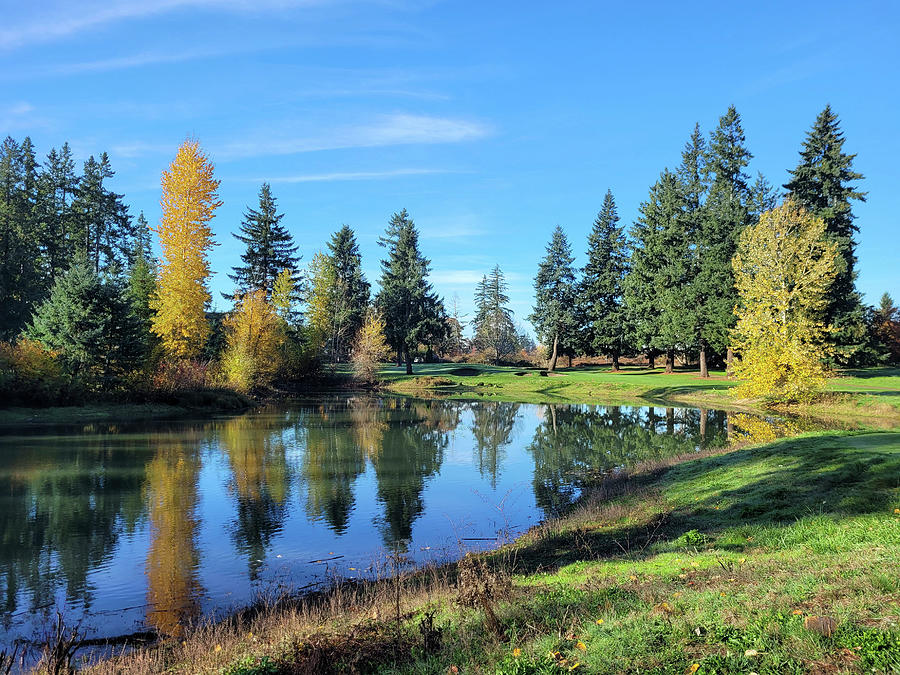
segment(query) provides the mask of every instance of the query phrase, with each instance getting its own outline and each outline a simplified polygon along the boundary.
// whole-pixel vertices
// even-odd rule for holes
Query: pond
[[[728,443],[728,436],[764,421],[717,411],[669,408],[468,402],[345,395],[304,400],[258,409],[236,417],[0,430],[0,618],[0,643],[40,638],[57,610],[90,637],[108,637],[149,630],[178,635],[186,622],[246,605],[262,594],[313,587],[334,579],[376,575],[393,550],[418,563],[441,562],[473,549],[495,546],[569,506],[578,497],[585,475]]]

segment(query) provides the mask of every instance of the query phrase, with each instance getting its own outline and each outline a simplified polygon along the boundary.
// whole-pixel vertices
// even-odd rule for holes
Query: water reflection
[[[336,552],[340,572],[363,568],[379,550],[400,548],[419,561],[427,549],[454,545],[461,540],[490,538],[509,525],[491,505],[505,503],[503,518],[522,529],[573,504],[587,476],[640,462],[725,444],[729,435],[760,439],[786,432],[773,421],[696,409],[539,405],[355,396],[327,398],[264,409],[230,419],[42,430],[0,435],[0,579],[3,640],[32,635],[42,627],[42,614],[61,606],[92,635],[111,635],[149,627],[177,636],[186,622],[204,613],[246,602],[258,588],[286,577],[300,586],[321,573],[311,562]]]

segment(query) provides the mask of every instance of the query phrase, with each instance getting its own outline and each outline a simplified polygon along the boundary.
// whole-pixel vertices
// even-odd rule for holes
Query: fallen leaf
[[[748,649],[744,651],[744,656],[748,658],[755,657],[760,653],[757,650],[753,649]]]

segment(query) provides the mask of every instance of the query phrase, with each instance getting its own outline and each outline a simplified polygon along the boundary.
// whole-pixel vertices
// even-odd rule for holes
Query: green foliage
[[[472,323],[474,331],[474,343],[476,347],[493,353],[493,362],[498,363],[503,355],[513,352],[517,346],[517,337],[512,317],[513,313],[509,308],[508,285],[500,268],[497,264],[489,275],[485,275],[476,288],[475,299],[476,313]]]
[[[694,284],[694,302],[697,308],[700,338],[713,349],[720,353],[729,346],[730,332],[735,322],[734,309],[737,299],[731,262],[736,250],[739,235],[751,221],[749,176],[744,171],[753,155],[747,149],[740,116],[734,106],[730,106],[711,135],[703,169],[705,178],[709,186],[701,223],[697,231],[698,267]]]
[[[829,341],[837,350],[838,363],[846,364],[855,362],[854,358],[864,341],[863,310],[860,297],[855,287],[857,258],[855,235],[858,231],[851,205],[852,200],[865,201],[866,193],[858,190],[854,182],[863,179],[863,175],[852,168],[855,155],[845,153],[843,149],[845,140],[838,117],[828,104],[817,117],[800,151],[800,160],[796,168],[790,171],[792,178],[784,186],[795,200],[814,215],[823,219],[829,239],[837,245],[840,258],[836,279],[829,293],[825,321],[836,328]]]
[[[354,232],[349,226],[345,225],[335,233],[327,244],[334,274],[333,312],[333,326],[332,353],[335,360],[345,360],[349,355],[349,347],[366,319],[370,295],[370,286],[362,271],[361,256]]]
[[[408,213],[404,210],[393,214],[384,237],[379,239],[379,244],[387,249],[387,258],[381,261],[380,291],[376,299],[376,304],[385,322],[387,343],[405,360],[408,374],[412,372],[412,353],[421,344],[428,346],[436,345],[443,339],[446,330],[445,313],[442,300],[433,292],[432,286],[427,280],[430,269],[430,261],[423,256],[419,249],[418,231]]]
[[[539,339],[552,349],[548,369],[553,371],[560,349],[573,354],[577,346],[576,281],[574,265],[574,259],[570,245],[562,228],[557,225],[546,250],[546,254],[540,263],[534,283],[535,293],[535,305],[529,319],[535,327]]]
[[[43,344],[47,349],[59,352],[61,362],[68,373],[96,384],[109,383],[135,366],[144,349],[143,328],[133,311],[131,301],[123,284],[115,278],[102,278],[93,270],[89,262],[82,256],[63,274],[58,277],[47,299],[38,307],[26,332],[27,336]]]
[[[608,189],[601,208],[588,239],[588,261],[582,272],[582,278],[579,288],[579,302],[582,307],[585,336],[583,340],[585,350],[590,354],[608,354],[612,356],[614,368],[618,368],[618,357],[628,351],[626,318],[624,304],[624,281],[628,268],[628,246],[623,227],[619,225],[619,218],[612,193]]]
[[[223,675],[277,675],[283,671],[278,663],[271,657],[267,656],[257,656],[249,655],[240,659],[223,670]]]
[[[271,296],[277,276],[285,269],[289,269],[294,276],[295,288],[299,286],[297,266],[300,257],[296,255],[298,247],[294,245],[292,237],[281,221],[285,215],[277,213],[277,205],[268,183],[263,183],[259,192],[259,203],[257,209],[247,208],[240,229],[240,234],[234,233],[234,237],[246,246],[245,252],[241,254],[242,265],[233,268],[234,273],[228,275],[236,285],[236,292],[241,295],[258,290],[264,290],[267,300]],[[223,294],[227,300],[234,296]]]

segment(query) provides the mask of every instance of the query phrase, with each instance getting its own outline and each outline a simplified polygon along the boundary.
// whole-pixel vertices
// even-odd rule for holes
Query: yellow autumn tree
[[[761,398],[774,402],[809,401],[823,385],[828,375],[826,360],[829,353],[825,339],[830,329],[821,319],[827,303],[827,293],[837,272],[837,247],[825,237],[825,221],[812,215],[793,200],[787,200],[782,205],[762,214],[757,224],[748,227],[741,234],[733,264],[739,303],[735,311],[739,319],[732,335],[741,360],[735,365],[735,375],[745,380],[735,391],[738,396]]]
[[[375,310],[369,310],[365,320],[357,335],[352,352],[352,362],[354,371],[357,378],[365,382],[374,382],[377,378],[381,360],[388,354],[389,350],[384,334],[385,328],[384,320]]]
[[[246,391],[256,386],[264,386],[270,383],[279,369],[281,358],[281,346],[284,339],[283,323],[272,305],[266,301],[266,294],[262,288],[237,297],[234,311],[225,319],[226,347],[222,361],[222,370],[229,385],[240,391]]]
[[[213,177],[214,167],[196,140],[187,140],[182,144],[169,168],[162,175],[162,217],[156,231],[162,250],[156,296],[149,301],[153,314],[151,331],[160,337],[165,350],[172,356],[183,358],[196,357],[201,352],[210,331],[204,311],[211,297],[206,283],[210,275],[208,255],[215,243],[209,223],[222,202],[218,200],[219,181]]]
[[[273,286],[271,298],[271,303],[279,315],[286,321],[290,321],[292,314],[292,307],[294,302],[295,290],[295,284],[293,275],[290,269],[285,268],[276,277]]]
[[[336,276],[334,266],[330,257],[321,252],[317,252],[312,258],[308,267],[309,281],[308,317],[310,349],[316,354],[321,354],[331,333],[334,316],[334,297],[336,289]]]

